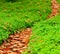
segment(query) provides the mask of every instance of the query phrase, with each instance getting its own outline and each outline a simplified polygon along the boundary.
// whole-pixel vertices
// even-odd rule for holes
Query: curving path
[[[27,48],[29,40],[29,38],[31,34],[31,28],[28,28],[26,29],[21,32],[16,33],[12,35],[11,34],[9,38],[6,42],[5,40],[4,42],[0,47],[0,54],[20,54]]]
[[[12,35],[11,34],[7,41],[4,41],[2,45],[0,47],[0,54],[20,54],[27,48],[30,36],[32,31],[31,32],[31,28],[28,28],[26,29],[21,32],[16,33]],[[53,0],[51,1],[52,3],[52,12],[49,16],[49,18],[53,16],[55,16],[59,13],[58,8],[59,10],[60,6],[56,1],[57,0]]]
[[[49,14],[49,18],[53,16],[55,16],[59,13],[58,9],[60,8],[60,4],[58,4],[56,0],[52,0],[51,2],[52,4],[51,9],[52,7],[52,11],[50,15]]]

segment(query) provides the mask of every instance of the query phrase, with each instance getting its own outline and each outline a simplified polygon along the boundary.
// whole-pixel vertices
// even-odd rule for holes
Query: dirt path
[[[7,41],[3,41],[5,42],[0,46],[0,54],[20,54],[27,48],[29,40],[29,38],[31,34],[31,30],[32,29],[28,28],[26,29],[21,32],[19,32],[13,35],[10,35],[9,39]]]
[[[56,0],[52,0],[51,3],[52,1],[52,7],[51,5],[52,11],[52,12],[49,16],[48,18],[55,16],[58,14],[59,14],[59,10],[58,9],[60,8],[60,4],[58,4]]]
[[[9,39],[8,40],[3,42],[3,43],[0,47],[0,54],[20,54],[26,49],[28,45],[29,39],[30,36],[32,31],[31,32],[31,28],[28,28],[26,29],[21,32],[19,32],[13,35],[10,35]],[[58,8],[59,10],[60,6],[56,1],[57,0],[53,0],[51,1],[52,3],[52,12],[49,16],[49,18],[53,16],[55,16],[59,13]]]

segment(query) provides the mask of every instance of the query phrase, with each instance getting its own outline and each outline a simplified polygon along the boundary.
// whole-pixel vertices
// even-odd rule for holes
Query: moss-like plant
[[[50,19],[40,22],[36,23],[32,28],[32,32],[33,30],[30,40],[29,45],[25,53],[23,54],[58,54],[56,53],[60,54],[60,15],[59,15],[55,17],[53,17]]]

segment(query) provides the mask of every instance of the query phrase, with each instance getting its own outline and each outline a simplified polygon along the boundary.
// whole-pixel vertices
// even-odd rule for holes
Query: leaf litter
[[[2,45],[0,47],[0,54],[21,54],[24,50],[25,52],[25,50],[28,46],[29,39],[31,34],[31,28],[28,28],[26,29],[21,32],[19,32],[9,36],[9,37],[6,42],[5,40]]]

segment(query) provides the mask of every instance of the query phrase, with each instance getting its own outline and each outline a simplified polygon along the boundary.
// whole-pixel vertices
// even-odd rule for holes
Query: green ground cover
[[[59,15],[55,17],[52,17],[51,19],[40,22],[39,22],[33,25],[35,26],[32,27],[32,31],[33,31],[31,36],[28,48],[24,54],[60,54],[60,15]]]
[[[59,3],[60,3],[60,0],[55,0]]]
[[[27,1],[14,2],[15,3],[7,2],[3,2],[5,3],[0,2],[0,44],[2,41],[3,40],[7,39],[9,35],[19,30],[20,31],[25,28],[30,27],[35,23],[39,21],[45,20],[47,17],[51,12],[51,6],[50,8],[51,4],[51,1],[49,0],[25,0]]]
[[[9,36],[11,34],[12,34],[17,31],[22,31],[20,30],[24,29],[28,27],[31,27],[32,29],[32,33],[28,47],[26,51],[27,52],[22,53],[25,54],[60,54],[60,50],[59,52],[60,48],[60,15],[55,16],[57,17],[52,17],[51,19],[45,20],[51,12],[51,0],[25,0],[27,1],[23,0],[24,1],[20,0],[20,2],[13,2],[15,3],[7,2],[3,2],[5,3],[0,2],[0,43],[2,43],[2,40],[6,40]],[[60,0],[56,0],[59,2],[60,4]]]

